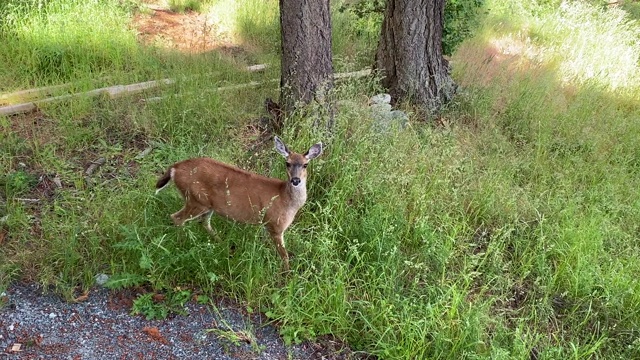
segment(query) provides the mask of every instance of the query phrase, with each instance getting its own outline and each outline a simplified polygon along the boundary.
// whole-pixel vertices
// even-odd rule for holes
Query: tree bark
[[[438,112],[446,102],[452,99],[455,92],[456,86],[449,73],[449,65],[443,56],[442,43],[445,0],[387,0],[381,35],[376,54],[375,68],[383,73],[383,85],[388,89],[393,101],[408,100],[423,107],[431,113]]]
[[[306,105],[315,100],[326,112],[322,117],[327,126],[331,129],[333,122],[333,108],[328,95],[333,86],[332,52],[331,45],[331,28],[329,0],[280,0],[280,15],[282,54],[281,65],[281,81],[280,104],[285,114],[289,113],[302,105]]]

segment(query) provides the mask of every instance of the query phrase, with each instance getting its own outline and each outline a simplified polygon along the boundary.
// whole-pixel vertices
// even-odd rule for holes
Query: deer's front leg
[[[272,231],[274,230],[269,230],[272,241],[273,241],[277,251],[283,262],[283,267],[286,273],[290,271],[289,260],[289,256],[287,250],[286,250],[282,232]]]

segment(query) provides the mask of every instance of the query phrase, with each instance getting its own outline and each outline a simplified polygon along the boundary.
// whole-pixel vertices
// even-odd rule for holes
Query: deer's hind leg
[[[171,215],[172,220],[176,226],[182,226],[185,222],[196,219],[206,214],[211,212],[209,208],[194,202],[187,201],[182,209],[175,213]]]
[[[203,225],[210,235],[216,237],[217,235],[216,231],[212,228],[210,221],[213,214],[213,210],[209,210],[201,219],[201,221]]]

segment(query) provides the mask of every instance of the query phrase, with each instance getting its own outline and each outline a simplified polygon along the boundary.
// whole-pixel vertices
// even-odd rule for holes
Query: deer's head
[[[278,153],[280,153],[286,160],[286,165],[289,183],[293,186],[296,187],[302,184],[304,185],[307,177],[307,173],[306,169],[309,161],[319,156],[322,152],[322,143],[315,143],[305,154],[301,154],[290,151],[284,143],[279,137],[275,136],[275,147]]]

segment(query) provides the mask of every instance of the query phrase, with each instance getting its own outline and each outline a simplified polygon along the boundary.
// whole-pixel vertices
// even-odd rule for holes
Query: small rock
[[[102,273],[95,276],[95,280],[97,285],[102,286],[106,284],[109,279],[109,276],[105,274]]]
[[[60,178],[57,174],[53,179],[54,184],[59,188],[62,188],[62,183]]]
[[[403,128],[408,124],[409,118],[407,114],[403,111],[399,110],[394,110],[390,112],[390,116],[392,120],[396,122]]]
[[[247,68],[246,69],[251,72],[258,72],[263,71],[267,68],[267,64],[256,64],[258,65],[247,66]]]
[[[14,325],[12,324],[10,325],[9,325],[8,329],[9,331],[13,331],[14,329]]]
[[[391,100],[391,96],[388,94],[385,93],[381,94],[375,95],[370,98],[370,103],[373,104],[390,104]]]
[[[386,113],[390,111],[391,111],[392,108],[390,104],[386,103],[378,103],[370,105],[370,108],[372,111],[382,113]]]
[[[52,319],[58,316],[56,315],[58,314],[56,314],[52,312],[52,313],[49,314],[49,318]]]

